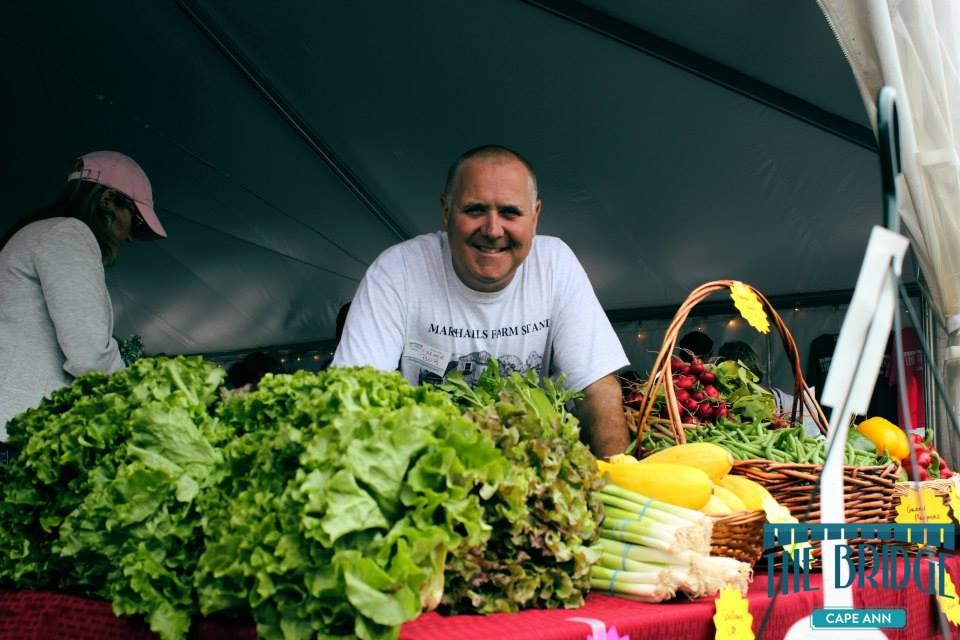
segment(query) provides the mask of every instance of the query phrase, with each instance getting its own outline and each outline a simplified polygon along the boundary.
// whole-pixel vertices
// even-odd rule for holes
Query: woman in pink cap
[[[23,411],[36,406],[55,389],[69,384],[74,377],[92,371],[112,373],[124,368],[118,346],[113,336],[113,309],[105,281],[104,266],[116,262],[122,243],[132,238],[145,239],[167,237],[154,210],[150,182],[140,166],[129,157],[114,151],[98,151],[79,157],[61,193],[51,205],[35,211],[0,238],[0,443],[6,440],[6,422]],[[0,444],[0,463],[10,452]]]

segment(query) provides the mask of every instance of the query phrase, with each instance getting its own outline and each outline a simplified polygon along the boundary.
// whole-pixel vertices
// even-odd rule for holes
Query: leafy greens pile
[[[711,367],[716,376],[716,385],[720,390],[723,398],[729,403],[731,416],[742,422],[746,422],[762,420],[770,421],[775,418],[776,406],[772,392],[760,384],[759,377],[739,361],[725,360]]]
[[[400,624],[439,604],[445,563],[463,548],[483,547],[490,534],[480,503],[481,496],[489,495],[508,471],[507,461],[488,435],[463,416],[447,395],[429,387],[411,387],[399,373],[382,373],[369,368],[353,369],[335,368],[322,373],[266,376],[254,393],[233,395],[220,409],[220,418],[240,435],[224,448],[226,466],[220,486],[205,497],[206,549],[199,561],[198,588],[203,613],[250,607],[262,638],[395,638]]]
[[[560,383],[545,377],[542,389],[535,373],[501,375],[496,360],[492,360],[473,390],[460,377],[450,376],[444,388],[465,408],[465,415],[492,437],[511,464],[512,472],[484,502],[485,522],[494,529],[489,541],[448,559],[443,609],[453,612],[513,612],[526,607],[579,607],[590,584],[590,567],[599,558],[589,547],[597,540],[603,510],[593,491],[602,487],[595,459],[579,438],[578,420],[564,408],[577,394],[563,388]]]
[[[142,615],[164,640],[185,638],[194,614],[253,615],[260,637],[396,639],[400,625],[426,609],[472,612],[513,611],[523,607],[579,606],[588,587],[602,507],[591,491],[599,486],[594,458],[580,441],[577,421],[564,407],[575,395],[548,379],[541,388],[535,374],[502,376],[493,360],[474,390],[456,378],[442,391],[428,385],[414,388],[399,374],[354,367],[264,377],[256,391],[223,391],[224,371],[199,358],[142,358],[117,375],[87,374],[8,423],[9,445],[21,451],[14,463],[0,467],[0,585],[76,592],[111,600],[117,615]]]
[[[8,423],[9,445],[21,451],[13,464],[0,466],[0,582],[20,587],[55,588],[92,594],[112,601],[117,615],[145,614],[152,629],[165,638],[184,637],[197,606],[192,579],[203,541],[195,498],[208,482],[212,470],[222,459],[216,444],[227,436],[206,413],[224,372],[199,358],[141,359],[131,367],[110,377],[95,372],[85,375]]]

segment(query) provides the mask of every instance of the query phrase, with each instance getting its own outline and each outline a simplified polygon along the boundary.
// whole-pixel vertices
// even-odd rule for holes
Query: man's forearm
[[[615,376],[609,375],[598,380],[584,389],[584,397],[575,403],[585,441],[596,456],[603,457],[624,453],[629,445],[629,434],[625,418],[620,385]]]

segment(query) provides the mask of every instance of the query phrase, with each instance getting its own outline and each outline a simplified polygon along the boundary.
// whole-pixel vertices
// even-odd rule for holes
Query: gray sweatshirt
[[[94,235],[87,225],[77,219],[60,217],[35,222],[18,231],[0,251],[0,441],[6,441],[6,421],[27,409],[34,407],[54,390],[70,383],[74,377],[90,371],[115,372],[124,367],[117,343],[113,338],[113,308],[106,285],[101,252]]]

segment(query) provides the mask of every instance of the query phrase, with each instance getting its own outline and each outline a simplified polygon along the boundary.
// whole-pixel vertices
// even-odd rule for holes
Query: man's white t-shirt
[[[491,357],[497,357],[502,373],[533,370],[542,376],[566,373],[565,386],[580,390],[629,363],[624,351],[597,299],[587,276],[571,249],[558,238],[536,235],[530,252],[507,287],[497,292],[478,292],[465,286],[454,271],[446,232],[438,232],[409,239],[384,251],[368,269],[353,300],[341,340],[333,360],[333,366],[370,365],[382,370],[400,370],[411,383],[439,382],[449,373],[458,369],[471,384],[477,380]]]

